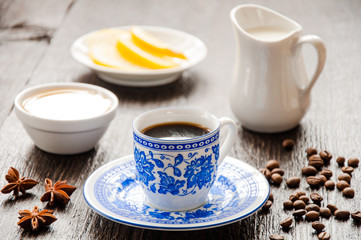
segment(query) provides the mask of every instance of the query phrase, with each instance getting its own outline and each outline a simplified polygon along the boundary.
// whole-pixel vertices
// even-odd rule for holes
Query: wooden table
[[[269,213],[259,212],[244,220],[221,227],[206,230],[179,232],[156,231],[130,227],[110,221],[92,211],[83,198],[82,187],[88,176],[99,167],[115,159],[132,153],[131,121],[139,114],[154,108],[170,106],[195,106],[212,112],[218,116],[228,116],[234,118],[228,103],[235,58],[235,43],[233,30],[229,18],[229,12],[233,7],[247,1],[171,0],[103,0],[1,0],[0,7],[0,186],[7,184],[4,177],[10,165],[16,168],[25,176],[42,181],[47,177],[55,180],[66,179],[69,183],[78,187],[67,206],[54,212],[58,219],[52,226],[37,233],[24,232],[17,225],[19,209],[31,209],[35,204],[42,208],[47,205],[38,201],[44,190],[41,183],[16,201],[9,195],[0,194],[0,239],[32,238],[47,239],[215,239],[267,239],[272,234],[280,234],[289,239],[318,239],[309,222],[297,221],[289,231],[283,232],[279,226],[280,221],[293,214],[282,209],[282,202],[288,198],[292,190],[287,188],[284,181],[279,188],[272,186],[271,190],[276,198]],[[258,0],[254,2],[283,13],[301,24],[306,34],[316,34],[325,41],[328,51],[326,66],[313,91],[312,106],[298,128],[279,134],[258,134],[239,128],[238,138],[230,155],[259,168],[264,166],[268,159],[279,159],[282,167],[286,170],[284,178],[301,175],[301,168],[307,164],[305,149],[311,147],[329,150],[334,156],[329,167],[334,173],[333,180],[341,172],[334,159],[338,156],[361,157],[361,41],[361,4],[360,0],[276,1]],[[95,74],[72,59],[69,49],[73,41],[85,33],[107,27],[133,24],[163,26],[181,30],[199,37],[208,47],[208,55],[204,62],[184,75],[180,80],[164,86],[149,88],[135,88],[116,86],[100,80]],[[36,148],[22,127],[13,110],[13,101],[17,93],[27,87],[43,83],[64,81],[90,83],[110,89],[118,96],[120,103],[115,120],[94,150],[80,155],[64,156],[49,154]],[[352,211],[361,210],[360,190],[361,176],[360,167],[353,173],[352,184],[356,191],[355,198],[345,199],[338,190],[326,191],[323,187],[318,191],[324,196],[324,204],[333,203],[342,208]],[[361,239],[361,227],[351,220],[341,221],[332,218],[321,220],[334,239]],[[293,151],[287,152],[282,149],[281,141],[289,137],[297,141]],[[303,177],[300,187],[311,193]],[[312,66],[313,56],[311,50],[307,62]]]

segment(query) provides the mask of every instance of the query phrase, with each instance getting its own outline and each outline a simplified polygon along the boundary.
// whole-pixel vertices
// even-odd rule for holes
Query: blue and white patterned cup
[[[237,133],[237,127],[234,121],[225,117],[219,119],[213,115],[205,111],[192,108],[164,108],[147,112],[142,114],[133,121],[134,157],[136,163],[137,177],[142,186],[148,204],[156,208],[168,211],[181,211],[193,209],[198,207],[207,202],[207,196],[216,178],[218,167],[234,143]],[[142,130],[154,125],[174,122],[188,122],[202,125],[210,129],[210,133],[197,137],[188,139],[176,140],[163,139],[151,137],[142,133]],[[220,130],[227,126],[228,131],[222,132],[224,140],[220,147]]]

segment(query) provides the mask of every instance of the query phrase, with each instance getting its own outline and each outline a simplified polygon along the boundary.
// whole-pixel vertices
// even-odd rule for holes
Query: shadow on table
[[[78,82],[87,83],[100,86],[105,88],[113,92],[118,97],[119,101],[124,102],[141,102],[139,103],[148,102],[160,102],[167,101],[181,97],[186,97],[190,95],[195,90],[197,83],[197,75],[194,73],[183,73],[179,79],[174,82],[165,85],[153,87],[129,87],[121,86],[113,84],[103,81],[99,78],[98,78],[94,72],[90,72],[82,75],[74,81]]]

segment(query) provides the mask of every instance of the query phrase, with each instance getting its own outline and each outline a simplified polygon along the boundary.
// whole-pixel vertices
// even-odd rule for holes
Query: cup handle
[[[219,166],[223,161],[226,155],[229,151],[233,145],[236,139],[237,133],[237,126],[235,122],[231,119],[227,117],[223,117],[219,119],[220,121],[220,132],[224,127],[228,127],[227,135],[226,136],[223,143],[221,144],[219,152],[220,152],[217,164]]]
[[[299,38],[295,45],[296,49],[299,50],[299,49],[302,45],[306,43],[310,44],[316,49],[318,57],[318,61],[316,69],[310,82],[303,90],[302,93],[304,95],[308,95],[323,70],[326,58],[326,48],[324,43],[318,36],[312,35],[307,35]]]

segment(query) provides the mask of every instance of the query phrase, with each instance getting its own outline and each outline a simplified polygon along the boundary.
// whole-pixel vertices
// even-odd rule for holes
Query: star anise
[[[51,224],[57,220],[57,219],[53,214],[52,216],[53,210],[43,210],[39,212],[39,208],[35,205],[32,212],[28,210],[20,210],[19,213],[19,217],[20,221],[17,224],[24,229],[31,229],[34,231],[38,230],[40,227],[47,226]]]
[[[13,191],[14,197],[18,197],[19,190],[22,194],[26,194],[26,190],[33,188],[36,184],[37,186],[38,182],[32,179],[27,179],[24,177],[20,178],[20,176],[19,171],[12,167],[8,170],[8,174],[4,177],[9,183],[1,189],[1,192],[5,194],[9,193]]]
[[[46,178],[45,181],[45,191],[44,195],[40,199],[42,202],[49,201],[49,205],[52,206],[56,203],[59,203],[64,205],[68,203],[70,199],[70,195],[76,190],[76,187],[68,185],[66,180],[64,181],[57,181],[53,187],[53,183],[50,179]]]

